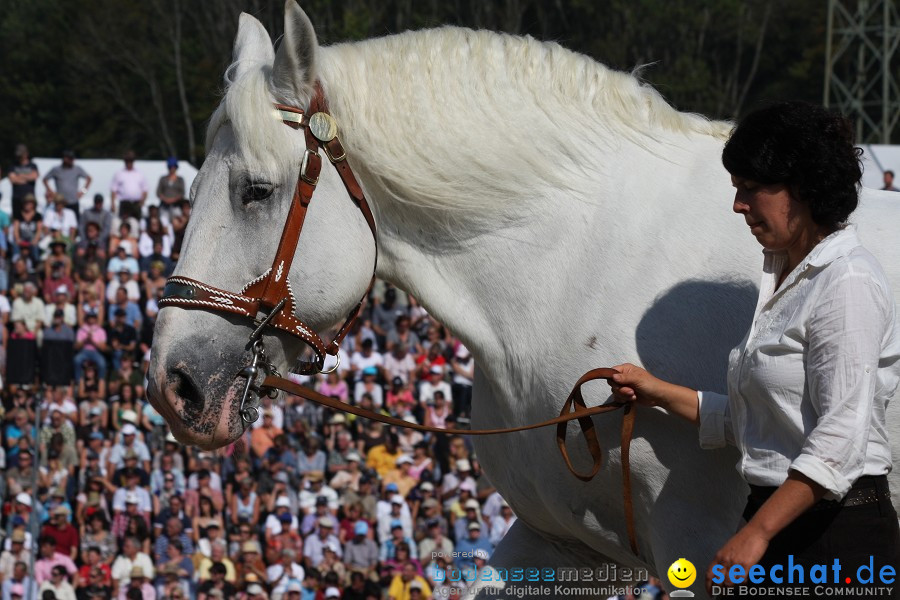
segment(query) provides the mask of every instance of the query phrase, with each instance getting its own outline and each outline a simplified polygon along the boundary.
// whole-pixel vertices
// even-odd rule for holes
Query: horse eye
[[[249,181],[245,186],[242,193],[242,201],[245,205],[251,202],[255,202],[264,200],[270,197],[273,193],[275,189],[275,185],[267,182]]]

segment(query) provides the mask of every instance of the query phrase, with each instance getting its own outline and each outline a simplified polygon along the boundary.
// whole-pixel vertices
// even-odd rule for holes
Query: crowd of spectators
[[[12,215],[0,211],[0,286],[2,405],[0,572],[3,599],[211,599],[445,598],[465,588],[516,518],[484,476],[466,438],[393,429],[376,422],[326,410],[293,396],[262,400],[261,417],[236,443],[214,454],[179,445],[144,393],[158,299],[179,255],[191,209],[175,158],[154,193],[128,153],[106,196],[98,194],[89,209],[79,208],[90,177],[67,151],[61,164],[42,177],[23,146],[18,146],[15,163],[1,174],[12,182]],[[441,428],[467,425],[474,367],[469,351],[408,295],[379,281],[355,331],[343,341],[344,365],[335,373],[302,381],[330,397],[404,419]]]

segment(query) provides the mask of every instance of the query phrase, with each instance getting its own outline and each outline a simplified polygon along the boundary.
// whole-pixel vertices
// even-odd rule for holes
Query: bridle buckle
[[[321,158],[318,153],[307,148],[304,152],[300,168],[300,178],[307,183],[313,186],[317,186],[319,179],[319,175],[321,168]],[[307,174],[311,164],[314,163],[310,161],[317,161],[318,164],[315,170],[315,176],[313,177]]]

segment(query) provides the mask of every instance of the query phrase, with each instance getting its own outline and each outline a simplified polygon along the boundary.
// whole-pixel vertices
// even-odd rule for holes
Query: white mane
[[[655,89],[629,74],[611,70],[593,60],[554,44],[533,39],[454,27],[445,27],[320,48],[316,70],[354,166],[373,178],[398,201],[441,210],[484,210],[539,196],[546,187],[567,188],[581,198],[591,198],[590,183],[607,165],[587,163],[586,156],[595,155],[598,144],[613,150],[625,140],[658,150],[662,135],[697,134],[726,139],[732,124],[674,110]],[[271,98],[269,66],[262,65],[229,82],[225,99],[210,122],[208,147],[220,124],[229,119],[245,156],[257,158],[261,169],[271,171],[272,161],[284,161],[288,130],[262,108]]]

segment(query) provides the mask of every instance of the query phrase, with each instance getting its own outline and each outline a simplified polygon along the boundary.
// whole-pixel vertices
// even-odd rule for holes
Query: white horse
[[[320,48],[310,21],[293,0],[287,0],[285,37],[277,52],[260,22],[242,14],[225,96],[209,125],[207,158],[192,188],[194,209],[176,273],[234,291],[270,267],[305,146],[303,136],[272,117],[272,101],[306,108],[315,80],[320,81],[353,168],[372,204],[378,227],[378,276],[412,293],[472,351],[478,365],[473,402],[473,427],[508,427],[553,418],[576,379],[590,368],[633,361],[677,382],[702,389],[724,391],[727,354],[750,324],[762,260],[761,249],[731,208],[733,192],[719,155],[732,125],[674,111],[651,87],[550,42],[450,27]],[[737,528],[747,489],[735,471],[736,450],[701,451],[696,429],[655,409],[639,409],[631,457],[639,556],[630,553],[624,518],[618,441],[621,413],[594,418],[607,463],[589,484],[570,476],[556,450],[553,432],[548,429],[474,440],[484,471],[520,517],[491,559],[497,567],[595,567],[607,559],[661,574],[680,556],[691,560],[702,574],[694,591],[702,596],[702,575],[713,554]],[[247,361],[248,321],[200,311],[165,307],[158,316],[149,395],[181,441],[215,449],[237,438],[243,430],[236,408],[242,383],[233,376]],[[367,287],[375,249],[368,227],[332,169],[325,165],[289,275],[301,317],[322,332],[341,321]],[[896,232],[900,203],[885,195],[867,193],[855,218],[864,242],[891,272],[895,291],[900,289],[900,255]],[[265,336],[271,358],[282,367],[292,364],[301,349],[295,341],[275,334]],[[579,468],[591,463],[583,441],[569,442]],[[596,384],[589,405],[607,401],[608,386]],[[890,417],[896,458],[900,439],[896,410]]]

